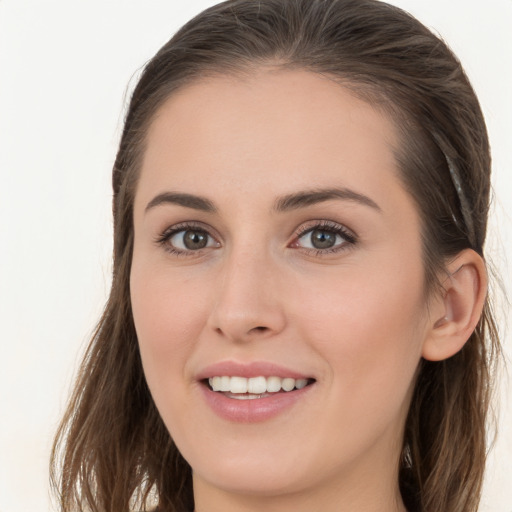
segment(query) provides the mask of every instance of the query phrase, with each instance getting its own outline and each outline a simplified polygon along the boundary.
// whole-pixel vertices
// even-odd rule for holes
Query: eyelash
[[[343,240],[343,242],[330,248],[321,249],[315,248],[303,248],[301,249],[316,256],[322,256],[339,252],[346,250],[354,246],[358,240],[355,234],[344,226],[335,222],[326,220],[320,221],[313,221],[313,224],[302,226],[297,232],[292,246],[298,242],[304,236],[317,230],[320,231],[325,231],[340,236]]]
[[[301,226],[294,235],[294,241],[288,246],[298,248],[307,253],[317,256],[322,256],[343,251],[353,247],[358,241],[356,235],[351,231],[342,225],[332,221],[324,220],[320,221],[312,221],[306,225]],[[155,240],[157,244],[163,246],[166,251],[175,256],[183,256],[200,255],[204,249],[191,250],[182,250],[172,246],[169,242],[173,236],[180,232],[193,231],[201,232],[210,238],[215,239],[208,231],[208,229],[199,224],[191,222],[186,222],[175,225],[167,229],[159,236]],[[317,248],[308,248],[297,246],[298,242],[301,238],[315,230],[328,232],[341,237],[343,242],[330,248],[321,249]]]
[[[182,256],[199,255],[202,251],[201,249],[197,250],[184,250],[178,249],[170,244],[169,242],[173,236],[180,232],[195,231],[205,233],[208,237],[213,238],[205,227],[200,224],[189,222],[185,222],[173,226],[165,230],[161,235],[157,237],[156,242],[157,244],[162,246],[166,251],[175,256]]]

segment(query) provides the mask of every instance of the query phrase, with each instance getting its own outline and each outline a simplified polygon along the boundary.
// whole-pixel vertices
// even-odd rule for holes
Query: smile
[[[301,389],[308,385],[308,379],[281,378],[277,376],[272,376],[268,377],[262,376],[247,378],[239,376],[215,376],[208,379],[208,384],[213,391],[224,393],[230,398],[239,399],[247,399],[264,398],[270,396],[271,393],[288,392]]]
[[[247,363],[241,363],[233,361],[224,361],[209,366],[198,372],[195,378],[200,384],[199,388],[204,399],[209,408],[219,417],[231,423],[249,423],[266,421],[278,416],[285,411],[300,403],[309,401],[308,397],[316,387],[317,379],[307,373],[278,365],[270,362],[258,361]]]

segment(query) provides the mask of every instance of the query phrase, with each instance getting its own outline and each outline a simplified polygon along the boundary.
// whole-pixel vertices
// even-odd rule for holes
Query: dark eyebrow
[[[278,198],[274,205],[274,209],[279,212],[283,212],[308,206],[334,199],[338,199],[354,201],[377,210],[381,212],[381,208],[370,198],[362,194],[346,188],[330,188],[297,192]],[[161,204],[168,203],[174,204],[211,213],[216,213],[217,209],[211,201],[203,197],[190,194],[174,192],[164,192],[154,197],[147,205],[145,209],[146,212],[151,209]]]
[[[210,213],[214,213],[218,210],[211,201],[203,197],[190,194],[174,192],[164,192],[154,197],[147,205],[145,209],[146,212],[151,209],[159,205],[166,203],[176,204],[182,206]]]
[[[346,188],[331,188],[327,189],[317,189],[298,192],[287,195],[277,199],[274,205],[274,209],[279,212],[283,212],[308,206],[334,199],[339,199],[353,201],[380,211],[382,210],[375,201],[362,194]]]

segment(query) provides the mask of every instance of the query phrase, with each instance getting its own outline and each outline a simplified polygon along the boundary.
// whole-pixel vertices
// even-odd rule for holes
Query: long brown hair
[[[133,204],[145,135],[156,110],[174,91],[210,74],[245,73],[263,64],[303,69],[329,76],[394,118],[402,145],[396,156],[402,181],[416,203],[421,216],[426,289],[431,292],[438,285],[436,278],[447,259],[468,247],[483,255],[490,191],[490,156],[486,128],[477,98],[458,60],[442,41],[406,12],[375,0],[231,0],[208,9],[186,24],[148,63],[132,95],[113,172],[114,268],[110,297],[82,363],[72,397],[57,434],[52,455],[52,479],[63,511],[83,510],[120,512],[157,506],[160,512],[193,510],[191,469],[178,451],[160,417],[145,382],[131,311],[129,281],[133,243]],[[427,512],[474,512],[478,508],[486,454],[486,425],[495,363],[499,352],[499,342],[488,299],[479,323],[463,350],[447,360],[438,362],[421,361],[416,385],[405,428],[399,478],[402,495],[407,508]]]

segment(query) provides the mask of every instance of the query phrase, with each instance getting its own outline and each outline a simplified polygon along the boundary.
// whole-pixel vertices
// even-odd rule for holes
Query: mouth
[[[239,400],[249,400],[269,398],[281,394],[286,394],[303,389],[315,382],[315,379],[309,378],[299,378],[271,376],[257,376],[248,378],[240,376],[224,376],[213,376],[203,380],[203,384],[208,387],[211,391],[221,394],[228,398]]]
[[[196,381],[200,384],[201,394],[206,403],[217,416],[231,423],[249,423],[266,421],[279,416],[285,411],[302,407],[311,402],[312,391],[317,381],[311,374],[305,373],[267,361],[255,361],[247,363],[242,363],[234,361],[222,361],[202,369],[196,376]]]

